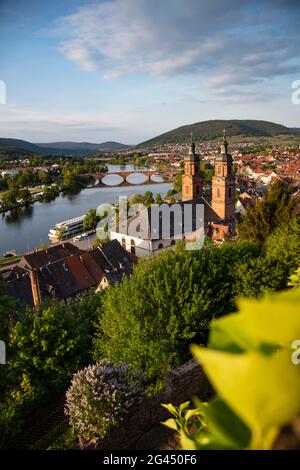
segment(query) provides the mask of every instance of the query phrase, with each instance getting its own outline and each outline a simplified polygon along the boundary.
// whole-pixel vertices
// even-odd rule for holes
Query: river
[[[160,183],[143,185],[139,184],[143,179],[141,175],[131,175],[129,181],[137,183],[133,186],[123,187],[117,187],[109,186],[101,188],[97,188],[85,189],[76,195],[68,196],[64,196],[60,195],[56,200],[48,203],[42,203],[38,202],[28,207],[18,209],[15,211],[0,215],[0,258],[5,251],[14,249],[20,252],[30,251],[39,246],[41,242],[50,243],[48,237],[49,229],[59,222],[73,218],[85,214],[90,208],[96,208],[103,203],[117,203],[120,195],[129,197],[134,194],[150,191],[155,195],[159,193],[164,196],[168,190],[173,186],[168,183]],[[108,165],[110,173],[121,171],[142,171],[143,168],[130,165]],[[117,175],[111,177],[107,175],[105,183],[116,184],[118,180]],[[153,179],[158,180],[158,176]]]

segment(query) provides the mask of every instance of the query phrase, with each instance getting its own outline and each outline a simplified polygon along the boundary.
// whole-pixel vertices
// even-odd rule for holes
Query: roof
[[[51,246],[45,249],[38,250],[31,252],[25,254],[19,262],[19,266],[23,267],[32,268],[39,268],[46,265],[46,264],[54,262],[81,251],[78,247],[71,243],[67,242]]]
[[[66,248],[61,245],[57,245],[48,249],[52,253],[43,253],[47,250],[42,250],[24,256],[26,267],[18,266],[11,269],[11,273],[6,276],[7,285],[10,294],[20,301],[32,306],[34,305],[30,276],[30,272],[34,269],[42,301],[48,299],[62,300],[77,296],[83,292],[96,287],[105,275],[110,283],[121,282],[123,275],[130,275],[134,263],[130,256],[122,247],[117,240],[113,240],[91,251],[76,250],[72,250],[73,245],[68,243]],[[66,256],[55,260],[64,253]],[[47,262],[43,265],[40,264],[43,260]],[[51,257],[54,261],[48,262]]]
[[[147,240],[155,240],[178,236],[181,237],[198,229],[202,226],[207,227],[210,222],[218,222],[220,219],[213,209],[208,201],[203,197],[173,204],[153,205],[145,209],[140,213],[136,214],[127,220],[125,225],[120,224],[119,228],[119,233]],[[201,213],[200,206],[203,206],[203,219]]]
[[[210,225],[209,230],[209,236],[214,240],[222,240],[224,239],[226,235],[230,233],[230,227],[229,225],[217,224],[214,223]]]

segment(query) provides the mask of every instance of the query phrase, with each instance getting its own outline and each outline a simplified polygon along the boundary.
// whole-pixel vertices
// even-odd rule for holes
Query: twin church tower
[[[215,159],[215,174],[212,180],[212,197],[210,202],[203,199],[203,179],[200,169],[200,155],[195,153],[195,145],[192,141],[189,152],[184,159],[184,173],[182,177],[182,201],[187,201],[201,199],[206,203],[205,205],[209,204],[214,214],[214,220],[210,222],[226,224],[230,226],[232,233],[235,233],[235,181],[232,155],[228,153],[228,144],[226,140],[224,131],[223,139],[220,145],[220,150]]]

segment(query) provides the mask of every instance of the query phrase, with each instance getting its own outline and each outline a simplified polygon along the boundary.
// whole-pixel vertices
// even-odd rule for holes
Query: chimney
[[[33,301],[35,307],[41,303],[41,297],[39,284],[37,272],[35,269],[33,269],[29,271],[31,285]]]

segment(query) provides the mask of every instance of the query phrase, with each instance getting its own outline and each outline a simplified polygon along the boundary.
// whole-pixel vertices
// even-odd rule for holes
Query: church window
[[[218,166],[218,174],[221,175],[221,166]]]
[[[220,188],[217,188],[217,197],[220,198]]]
[[[162,249],[163,247],[163,243],[159,243],[158,248],[158,249]]]
[[[122,239],[122,246],[125,250],[126,248],[126,241],[124,237]]]

